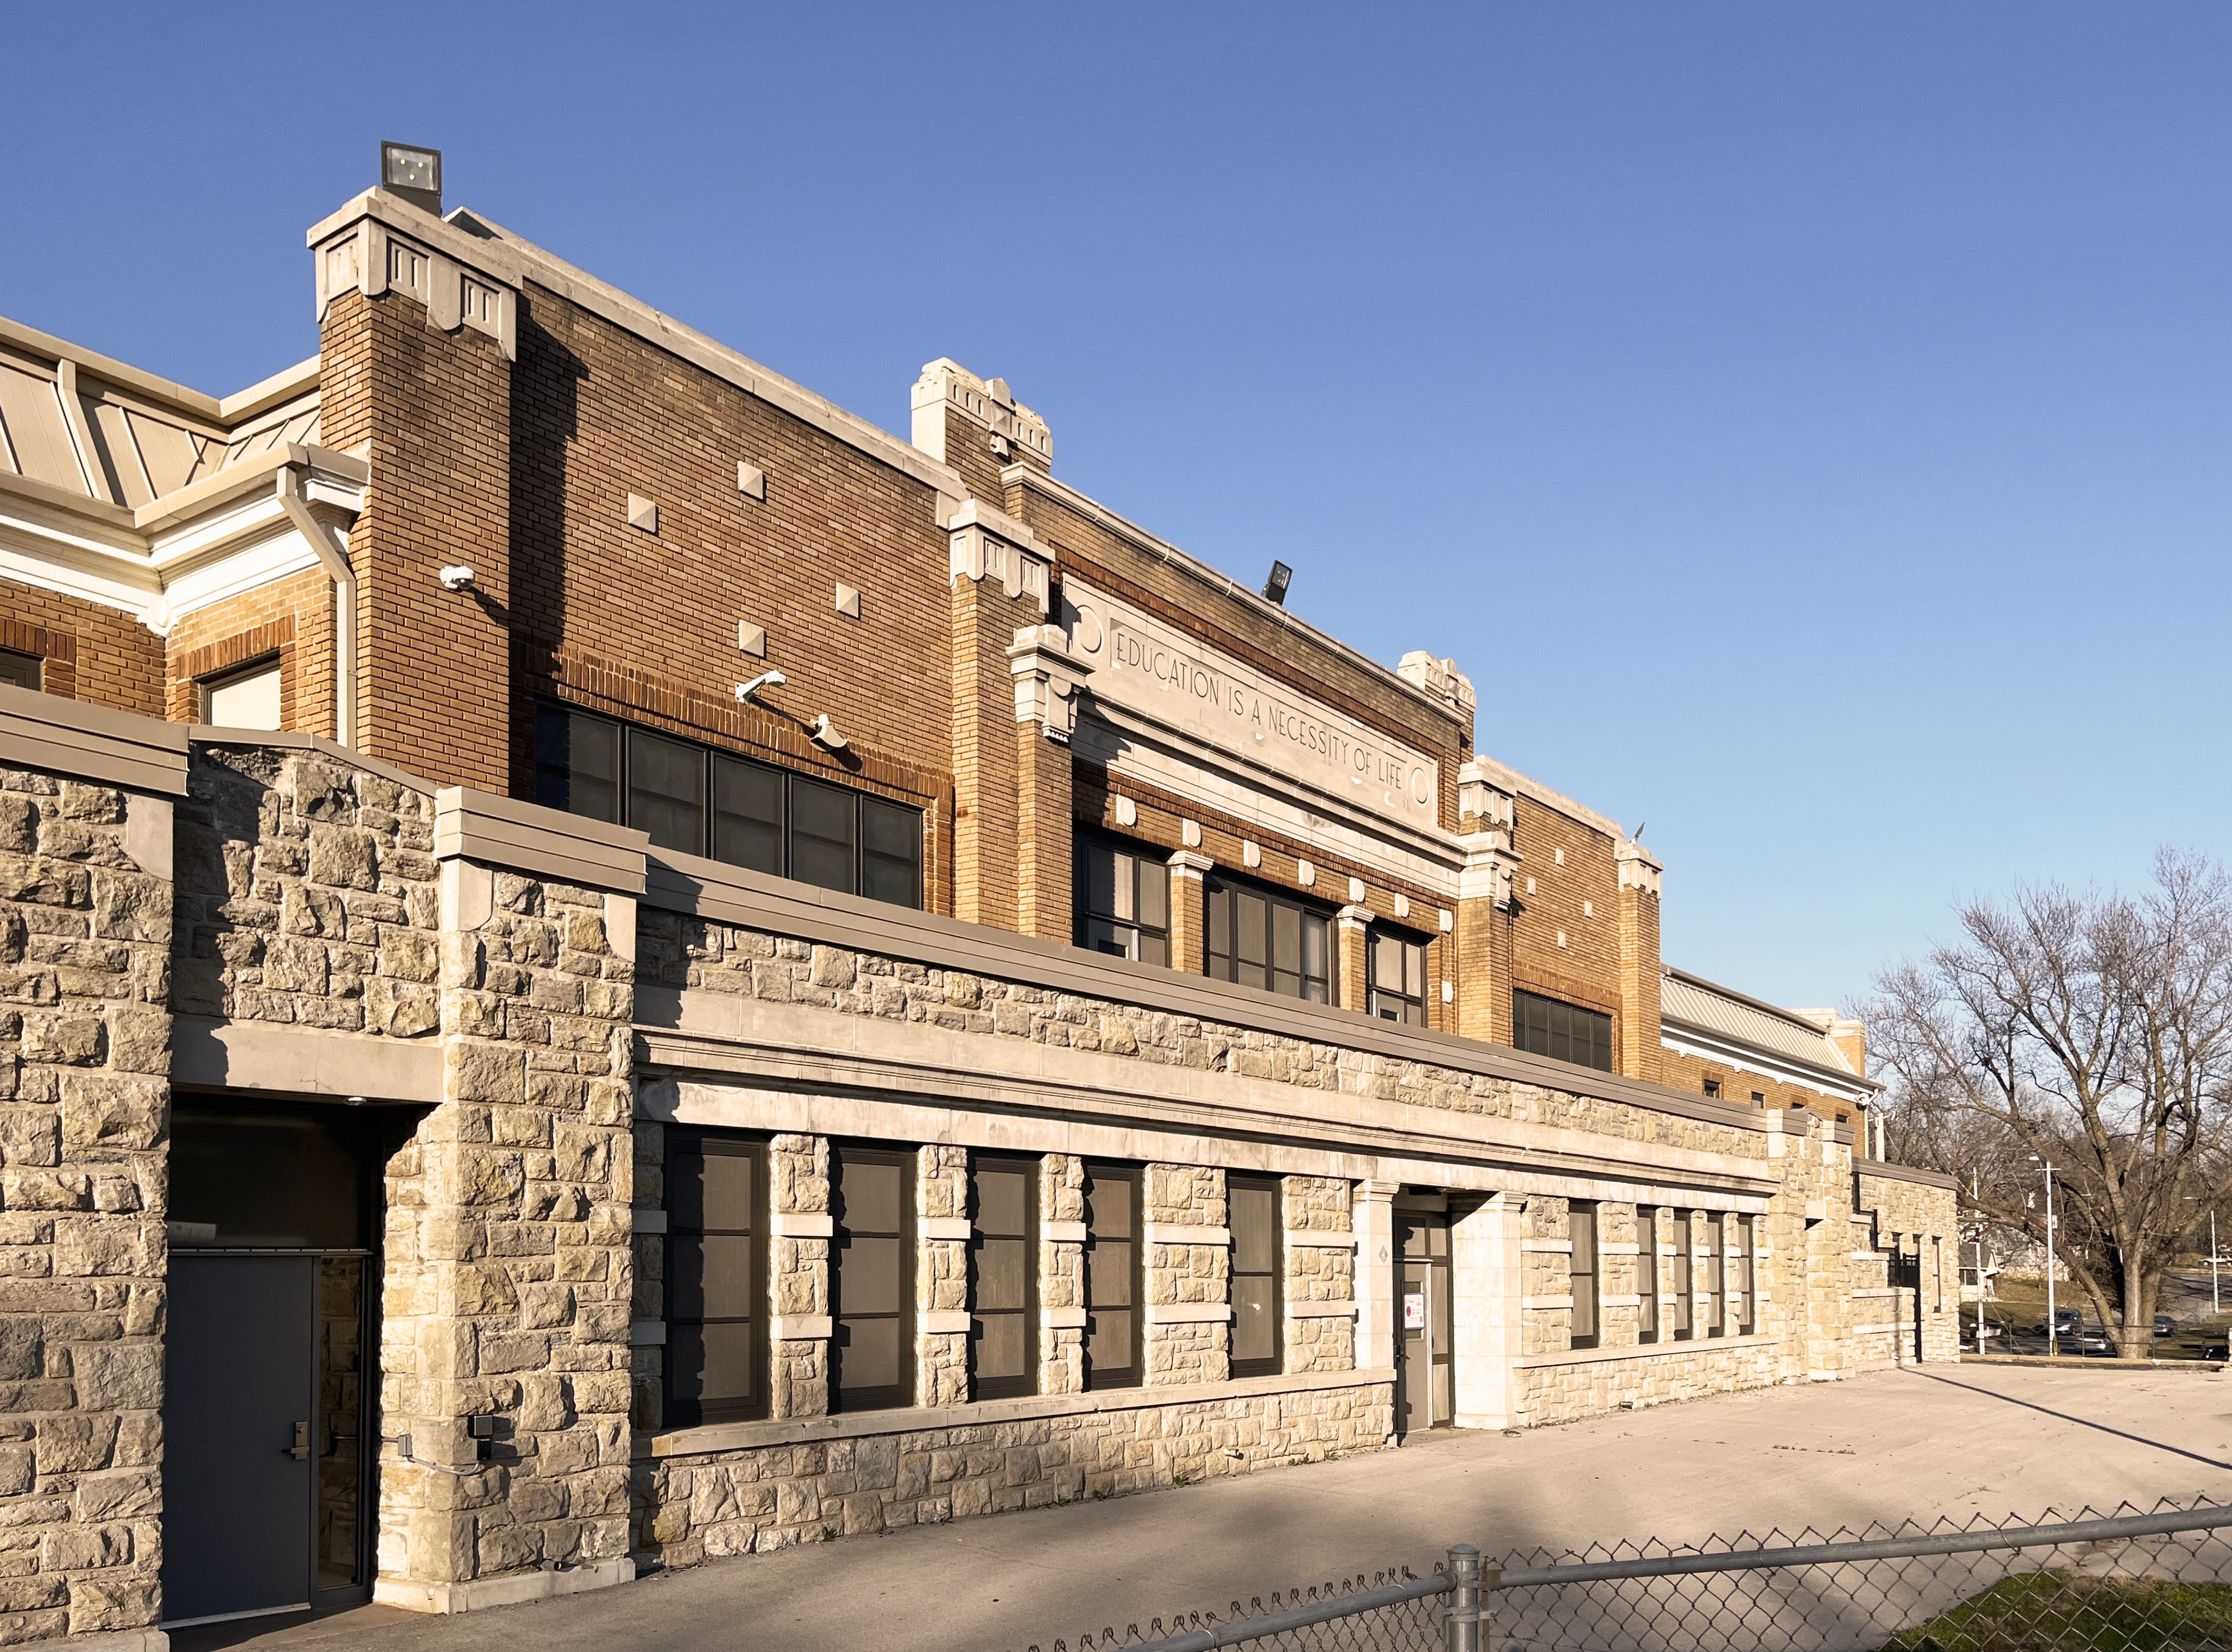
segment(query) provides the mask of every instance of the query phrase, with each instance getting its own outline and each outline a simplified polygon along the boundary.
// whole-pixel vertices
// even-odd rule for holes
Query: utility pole
[[[2046,1194],[2046,1264],[2045,1267],[2047,1313],[2048,1355],[2050,1358],[2058,1357],[2058,1321],[2056,1314],[2054,1230],[2055,1227],[2053,1188],[2054,1167],[2034,1154],[2032,1162],[2041,1163],[2044,1170]]]
[[[2222,1314],[2218,1271],[2219,1264],[2216,1212],[2213,1206],[2209,1214],[2210,1233],[2210,1256],[2212,1283],[2212,1315]]]

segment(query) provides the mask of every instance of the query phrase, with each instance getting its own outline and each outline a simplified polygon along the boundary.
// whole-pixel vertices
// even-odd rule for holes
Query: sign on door
[[[1406,1292],[1404,1297],[1404,1327],[1406,1331],[1424,1330],[1426,1323],[1425,1296],[1424,1292]]]

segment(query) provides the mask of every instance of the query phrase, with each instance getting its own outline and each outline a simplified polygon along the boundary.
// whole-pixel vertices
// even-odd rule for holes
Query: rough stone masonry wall
[[[187,800],[178,807],[178,1012],[406,1038],[432,1037],[439,1029],[439,902],[431,797],[324,756],[270,748],[198,748]]]
[[[1155,1242],[1146,1245],[1146,1292],[1151,1320],[1159,1307],[1225,1309],[1224,1318],[1148,1324],[1145,1328],[1146,1382],[1150,1386],[1223,1382],[1230,1377],[1230,1244]],[[1228,1205],[1224,1170],[1217,1168],[1154,1163],[1145,1166],[1144,1209],[1146,1224],[1222,1229],[1227,1226]]]
[[[1297,1316],[1291,1312],[1297,1304],[1354,1303],[1356,1252],[1352,1225],[1353,1183],[1342,1178],[1288,1176],[1281,1179],[1282,1227],[1288,1234],[1307,1233],[1343,1235],[1347,1242],[1335,1247],[1287,1241],[1284,1286],[1286,1303],[1284,1364],[1289,1372],[1352,1370],[1354,1366],[1355,1323],[1353,1315]]]
[[[1889,1245],[1892,1234],[1900,1234],[1910,1255],[1919,1255],[1921,1356],[1924,1361],[1956,1360],[1959,1351],[1960,1260],[1957,1195],[1955,1190],[1894,1176],[1871,1174],[1863,1169],[1857,1176],[1858,1204],[1862,1210],[1873,1213],[1876,1244]],[[1939,1312],[1938,1267],[1943,1267],[1943,1309]],[[1912,1305],[1905,1306],[1906,1323],[1912,1324],[1915,1316]]]
[[[1555,1423],[1608,1412],[1625,1403],[1642,1407],[1771,1385],[1777,1380],[1778,1353],[1774,1346],[1753,1342],[1726,1348],[1703,1341],[1672,1345],[1680,1351],[1654,1352],[1627,1357],[1527,1368],[1519,1372],[1526,1417],[1529,1424]]]
[[[493,1462],[462,1479],[389,1459],[383,1465],[379,1544],[380,1588],[393,1597],[550,1565],[617,1563],[627,1554],[633,966],[626,944],[633,903],[593,891],[458,864],[444,870],[454,911],[443,939],[444,1098],[389,1167],[381,1403],[387,1432],[412,1434],[414,1455],[454,1465],[474,1461],[465,1420],[484,1415],[497,1420]]]
[[[906,1429],[899,1413],[891,1434],[678,1455],[645,1465],[639,1564],[682,1567],[710,1557],[767,1552],[829,1535],[850,1535],[1169,1486],[1176,1480],[1241,1474],[1379,1446],[1392,1424],[1392,1390],[1386,1384],[1191,1401],[944,1428]]]
[[[1047,1228],[1058,1222],[1064,1231],[1076,1231],[1085,1216],[1083,1162],[1073,1155],[1048,1155],[1042,1157],[1039,1189],[1041,1234],[1037,1266],[1041,1318],[1039,1392],[1048,1395],[1070,1395],[1085,1391],[1083,1312],[1085,1300],[1083,1244],[1080,1240],[1048,1237]]]
[[[1766,1139],[1760,1131],[1471,1072],[1009,981],[815,944],[749,928],[672,913],[646,911],[640,932],[642,979],[662,985],[824,1007],[843,1014],[925,1023],[956,1031],[1097,1052],[1168,1066],[1237,1074],[1297,1086],[1588,1131],[1629,1142],[1762,1159]]]
[[[920,1330],[916,1336],[916,1403],[943,1406],[964,1403],[969,1397],[968,1332]],[[916,1305],[918,1316],[966,1311],[969,1306],[968,1242],[965,1239],[925,1237],[918,1244]],[[968,1213],[968,1154],[965,1149],[950,1145],[925,1145],[918,1149],[917,1213],[925,1223],[965,1218]]]
[[[0,1645],[152,1627],[158,1616],[165,1234],[172,804],[11,768],[0,769]]]
[[[769,1265],[772,1313],[778,1318],[821,1318],[831,1314],[830,1238],[776,1233],[769,1244]],[[825,1234],[832,1207],[828,1140],[821,1137],[787,1134],[773,1137],[769,1148],[770,1208],[779,1229],[783,1216],[820,1216]],[[829,1410],[831,1375],[827,1338],[780,1338],[771,1341],[770,1416],[780,1417],[825,1415]]]
[[[1569,1348],[1571,1331],[1571,1281],[1570,1209],[1568,1201],[1552,1197],[1529,1198],[1522,1223],[1522,1354],[1533,1355],[1554,1352]]]

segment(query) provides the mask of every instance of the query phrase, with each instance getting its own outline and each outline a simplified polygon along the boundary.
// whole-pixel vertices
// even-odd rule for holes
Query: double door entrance
[[[1454,1425],[1450,1229],[1447,1210],[1410,1208],[1398,1199],[1393,1215],[1398,1245],[1396,1340],[1395,1428],[1398,1434]]]

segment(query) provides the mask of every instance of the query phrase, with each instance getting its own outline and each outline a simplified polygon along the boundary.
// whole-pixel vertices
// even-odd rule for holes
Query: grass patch
[[[2195,1584],[2125,1578],[2101,1578],[2044,1571],[2005,1579],[1930,1622],[1904,1632],[1887,1643],[1885,1652],[2184,1652],[2184,1649],[2232,1648],[2232,1584]]]

